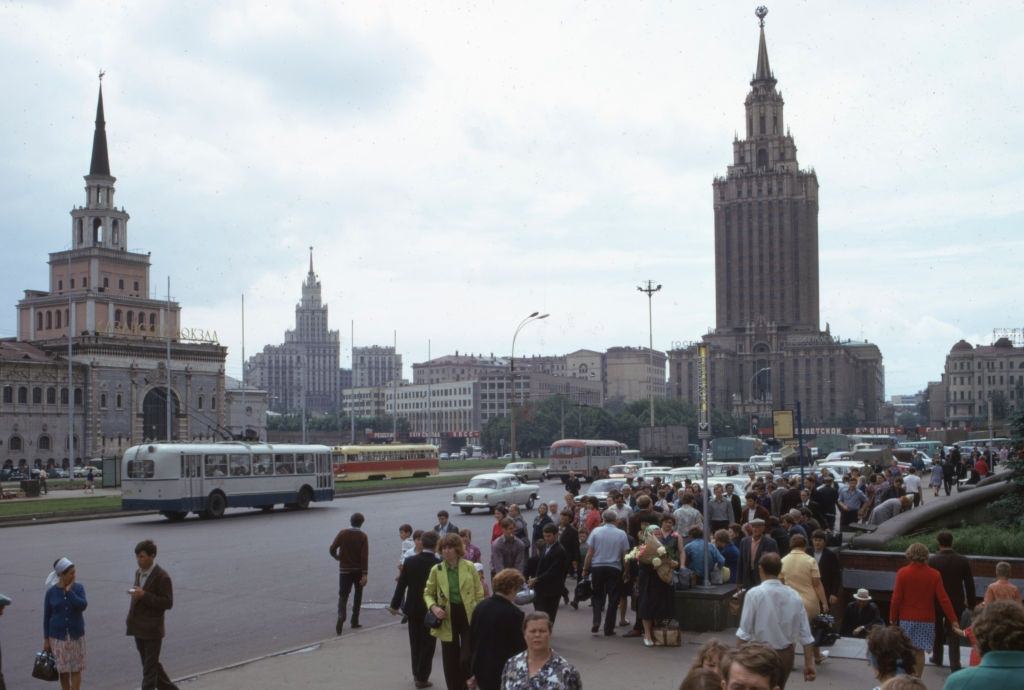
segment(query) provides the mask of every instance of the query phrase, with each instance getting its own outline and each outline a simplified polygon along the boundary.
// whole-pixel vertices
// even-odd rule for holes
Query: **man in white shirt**
[[[904,487],[907,494],[913,497],[913,506],[918,507],[921,503],[923,499],[921,488],[921,480],[916,469],[911,467],[903,481]]]
[[[677,531],[681,534],[687,534],[692,527],[697,526],[703,527],[703,517],[699,510],[694,507],[695,501],[693,494],[688,492],[683,494],[680,507],[673,514],[676,520]]]
[[[611,495],[612,503],[609,507],[609,509],[615,511],[617,520],[627,520],[632,515],[633,511],[629,505],[626,505],[624,496],[619,492],[615,492]]]
[[[780,581],[781,559],[777,553],[765,553],[759,561],[760,584],[748,590],[745,596],[739,625],[736,635],[742,642],[761,642],[775,650],[782,662],[779,690],[785,690],[786,682],[793,667],[796,643],[803,645],[805,681],[813,681],[816,675],[814,663],[814,638],[811,632],[806,611],[801,598],[797,592]]]

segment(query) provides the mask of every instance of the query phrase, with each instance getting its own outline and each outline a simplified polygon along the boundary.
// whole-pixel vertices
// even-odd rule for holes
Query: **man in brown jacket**
[[[974,580],[968,559],[953,549],[953,535],[947,531],[941,531],[937,536],[939,551],[930,557],[929,565],[939,571],[942,577],[943,586],[957,615],[962,615],[963,611],[974,606],[977,598]],[[931,661],[938,666],[942,666],[944,647],[948,637],[949,651],[949,665],[952,672],[961,669],[959,636],[951,632],[951,626],[959,621],[948,621],[940,608],[936,606],[935,633]]]
[[[145,540],[136,544],[135,551],[138,566],[134,578],[134,585],[129,591],[131,602],[127,618],[127,635],[133,636],[142,662],[143,670],[142,690],[177,690],[159,661],[162,640],[165,634],[164,621],[165,611],[172,608],[173,598],[171,577],[155,562],[157,547],[153,541]]]
[[[330,555],[339,562],[339,595],[337,613],[336,634],[341,635],[347,615],[347,604],[350,593],[355,589],[352,615],[350,621],[352,629],[360,628],[359,618],[363,587],[367,584],[368,564],[368,538],[361,528],[365,517],[359,512],[352,514],[350,521],[351,527],[340,531],[336,536],[330,547]]]

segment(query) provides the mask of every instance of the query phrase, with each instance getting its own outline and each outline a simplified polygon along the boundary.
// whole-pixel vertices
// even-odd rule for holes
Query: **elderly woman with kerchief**
[[[87,605],[84,587],[76,581],[76,568],[68,558],[64,557],[55,562],[53,570],[47,578],[44,602],[44,650],[51,652],[54,656],[62,690],[80,690],[81,675],[85,668],[84,611]]]

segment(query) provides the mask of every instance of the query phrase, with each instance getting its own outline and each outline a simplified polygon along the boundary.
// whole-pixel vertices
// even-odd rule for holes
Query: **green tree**
[[[1010,428],[1012,443],[1010,458],[1008,463],[1011,474],[1010,481],[1012,485],[1008,493],[992,505],[997,514],[1002,516],[1001,522],[1006,526],[1015,527],[1024,527],[1024,409],[1019,409],[1012,416],[1010,422]]]

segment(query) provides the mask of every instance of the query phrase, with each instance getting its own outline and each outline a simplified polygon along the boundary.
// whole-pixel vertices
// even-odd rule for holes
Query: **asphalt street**
[[[171,677],[179,677],[320,640],[333,634],[337,597],[337,566],[327,551],[331,542],[353,512],[360,511],[368,518],[364,528],[370,539],[370,575],[363,601],[372,607],[364,611],[361,622],[367,627],[394,620],[383,608],[392,595],[400,548],[397,526],[407,521],[416,528],[431,529],[438,509],[448,508],[457,526],[470,528],[486,560],[493,517],[482,511],[466,517],[448,504],[455,489],[448,488],[339,499],[330,504],[315,504],[306,512],[231,511],[220,521],[187,520],[174,525],[159,517],[132,517],[0,529],[0,590],[15,600],[0,619],[5,678],[10,689],[39,687],[29,676],[32,658],[41,647],[44,580],[55,560],[66,555],[74,561],[89,602],[86,618],[87,666],[83,686],[109,688],[137,688],[142,670],[132,640],[126,637],[124,623],[135,566],[133,545],[148,537],[158,544],[158,561],[173,577],[175,604],[167,617],[167,636],[161,657]],[[557,481],[540,482],[542,498],[561,500],[564,491]],[[524,512],[531,523],[536,511]]]

